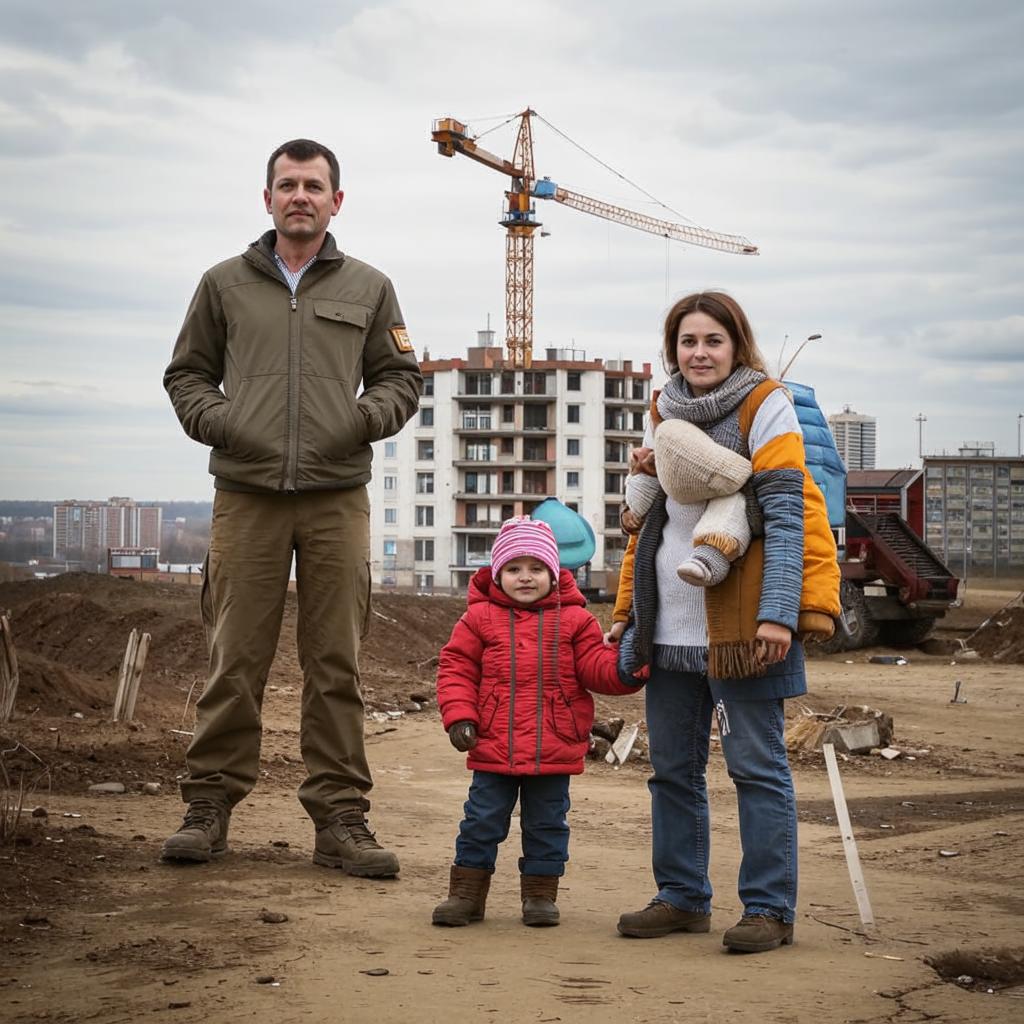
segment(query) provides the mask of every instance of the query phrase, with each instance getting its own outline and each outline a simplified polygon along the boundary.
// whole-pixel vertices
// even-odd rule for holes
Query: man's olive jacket
[[[370,481],[371,442],[396,434],[417,408],[422,379],[391,281],[379,271],[340,252],[329,233],[314,263],[303,275],[293,297],[272,256],[277,234],[271,230],[241,254],[206,271],[190,304],[163,381],[186,435],[212,448],[209,467],[218,488],[257,491],[300,491],[354,487]]]

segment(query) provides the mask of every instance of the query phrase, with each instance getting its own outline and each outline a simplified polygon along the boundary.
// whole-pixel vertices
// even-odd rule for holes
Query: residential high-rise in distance
[[[991,574],[1010,572],[1019,575],[1024,566],[1024,456],[996,456],[994,442],[964,443],[956,454],[929,455],[924,457],[926,530],[926,541],[952,570],[965,577],[972,572]]]
[[[161,536],[162,508],[154,505],[141,505],[126,497],[112,497],[107,502],[69,500],[53,506],[53,557],[62,558],[87,552],[104,553],[111,548],[140,548],[159,549]]]
[[[491,545],[503,520],[529,512],[546,497],[555,496],[583,515],[595,533],[597,549],[584,585],[614,589],[626,542],[618,522],[630,449],[640,444],[651,391],[651,364],[589,359],[577,349],[550,349],[528,369],[512,367],[491,331],[482,331],[464,358],[432,359],[426,352],[420,364],[425,383],[419,411],[397,436],[374,444],[374,474],[371,486],[371,568],[374,585],[408,588],[423,592],[464,590],[475,570],[489,563]]]
[[[840,454],[848,470],[870,470],[875,468],[876,450],[876,418],[856,413],[849,405],[845,405],[842,412],[828,416],[828,423]]]

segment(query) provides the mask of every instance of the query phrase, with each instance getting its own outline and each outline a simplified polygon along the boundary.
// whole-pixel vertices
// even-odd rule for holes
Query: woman
[[[657,397],[643,445],[652,450],[658,421],[679,417],[699,426],[712,440],[752,460],[753,474],[748,485],[753,519],[763,519],[763,533],[733,565],[724,583],[706,590],[681,580],[676,567],[693,552],[693,531],[706,503],[681,504],[661,492],[642,522],[632,563],[634,632],[635,660],[652,666],[645,697],[651,761],[653,864],[658,893],[645,909],[621,915],[617,930],[626,937],[651,938],[675,932],[709,932],[712,889],[708,877],[710,827],[705,775],[713,710],[727,767],[737,792],[742,855],[738,886],[744,915],[722,938],[729,950],[758,953],[792,943],[797,891],[797,819],[793,784],[784,746],[784,699],[806,693],[803,651],[795,633],[806,624],[800,613],[821,621],[838,614],[838,568],[821,496],[806,470],[799,424],[785,389],[769,381],[745,313],[729,295],[705,291],[677,301],[665,320],[663,357],[672,377]],[[809,516],[805,552],[805,507],[809,503],[817,514]],[[642,472],[651,462],[646,451],[635,463]],[[640,526],[628,511],[623,517],[626,528]]]

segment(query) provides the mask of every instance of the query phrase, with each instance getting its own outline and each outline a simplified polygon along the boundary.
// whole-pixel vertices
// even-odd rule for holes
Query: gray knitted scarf
[[[678,371],[667,382],[657,400],[658,413],[665,419],[674,418],[683,419],[700,426],[716,442],[737,451],[749,458],[733,414],[751,391],[767,378],[765,373],[740,365],[715,390],[696,398]],[[655,559],[667,517],[665,505],[666,497],[662,492],[648,512],[636,546],[634,562],[634,591],[633,612],[637,630],[626,666],[631,671],[654,662],[654,629],[658,608],[658,593]],[[659,660],[663,667],[689,671],[704,671],[706,666],[706,648],[699,652],[681,648],[676,651],[659,649]],[[760,513],[749,481],[745,488],[748,513]]]
[[[713,390],[699,397],[694,397],[686,381],[678,371],[672,375],[662,390],[657,401],[658,412],[665,419],[682,419],[700,426],[717,423],[740,404],[749,392],[766,378],[765,373],[740,365],[732,372],[730,376]]]

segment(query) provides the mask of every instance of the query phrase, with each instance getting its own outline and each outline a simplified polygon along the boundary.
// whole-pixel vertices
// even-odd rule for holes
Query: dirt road
[[[157,863],[158,843],[177,824],[181,806],[170,784],[187,740],[166,732],[175,722],[164,719],[127,736],[124,727],[102,726],[100,711],[60,723],[60,747],[81,752],[89,734],[95,761],[70,759],[84,779],[32,797],[49,811],[22,829],[30,845],[0,847],[0,1021],[172,1021],[178,1024],[253,1020],[375,1022],[517,1021],[730,1022],[1019,1021],[1024,1013],[1024,989],[983,980],[985,952],[998,954],[987,968],[1024,982],[1024,864],[1024,742],[1021,737],[1024,672],[1020,666],[908,654],[910,665],[874,665],[860,653],[810,662],[811,705],[868,704],[891,712],[903,758],[853,757],[840,763],[877,928],[866,934],[858,918],[821,754],[794,757],[801,819],[801,894],[795,946],[755,957],[724,953],[720,935],[740,914],[734,886],[738,863],[735,804],[720,754],[711,755],[714,915],[711,934],[642,941],[618,938],[614,924],[621,910],[640,908],[651,895],[647,766],[594,764],[573,784],[572,859],[559,897],[563,923],[556,929],[526,929],[519,921],[515,829],[503,851],[484,923],[461,929],[432,928],[429,910],[444,895],[452,843],[469,777],[431,710],[367,725],[376,780],[372,823],[403,860],[397,881],[362,881],[311,864],[312,833],[293,794],[301,776],[295,728],[298,700],[288,655],[276,669],[266,707],[265,778],[232,818],[232,854],[212,865],[177,867]],[[158,796],[86,794],[85,783],[148,770],[165,785]],[[633,722],[642,717],[642,697],[602,701],[602,707]],[[948,971],[976,979],[957,986],[925,961],[960,950],[963,960],[948,959]],[[56,725],[36,724],[33,742],[41,746]],[[262,923],[263,908],[288,915],[283,924]],[[956,678],[968,703],[950,704]]]

